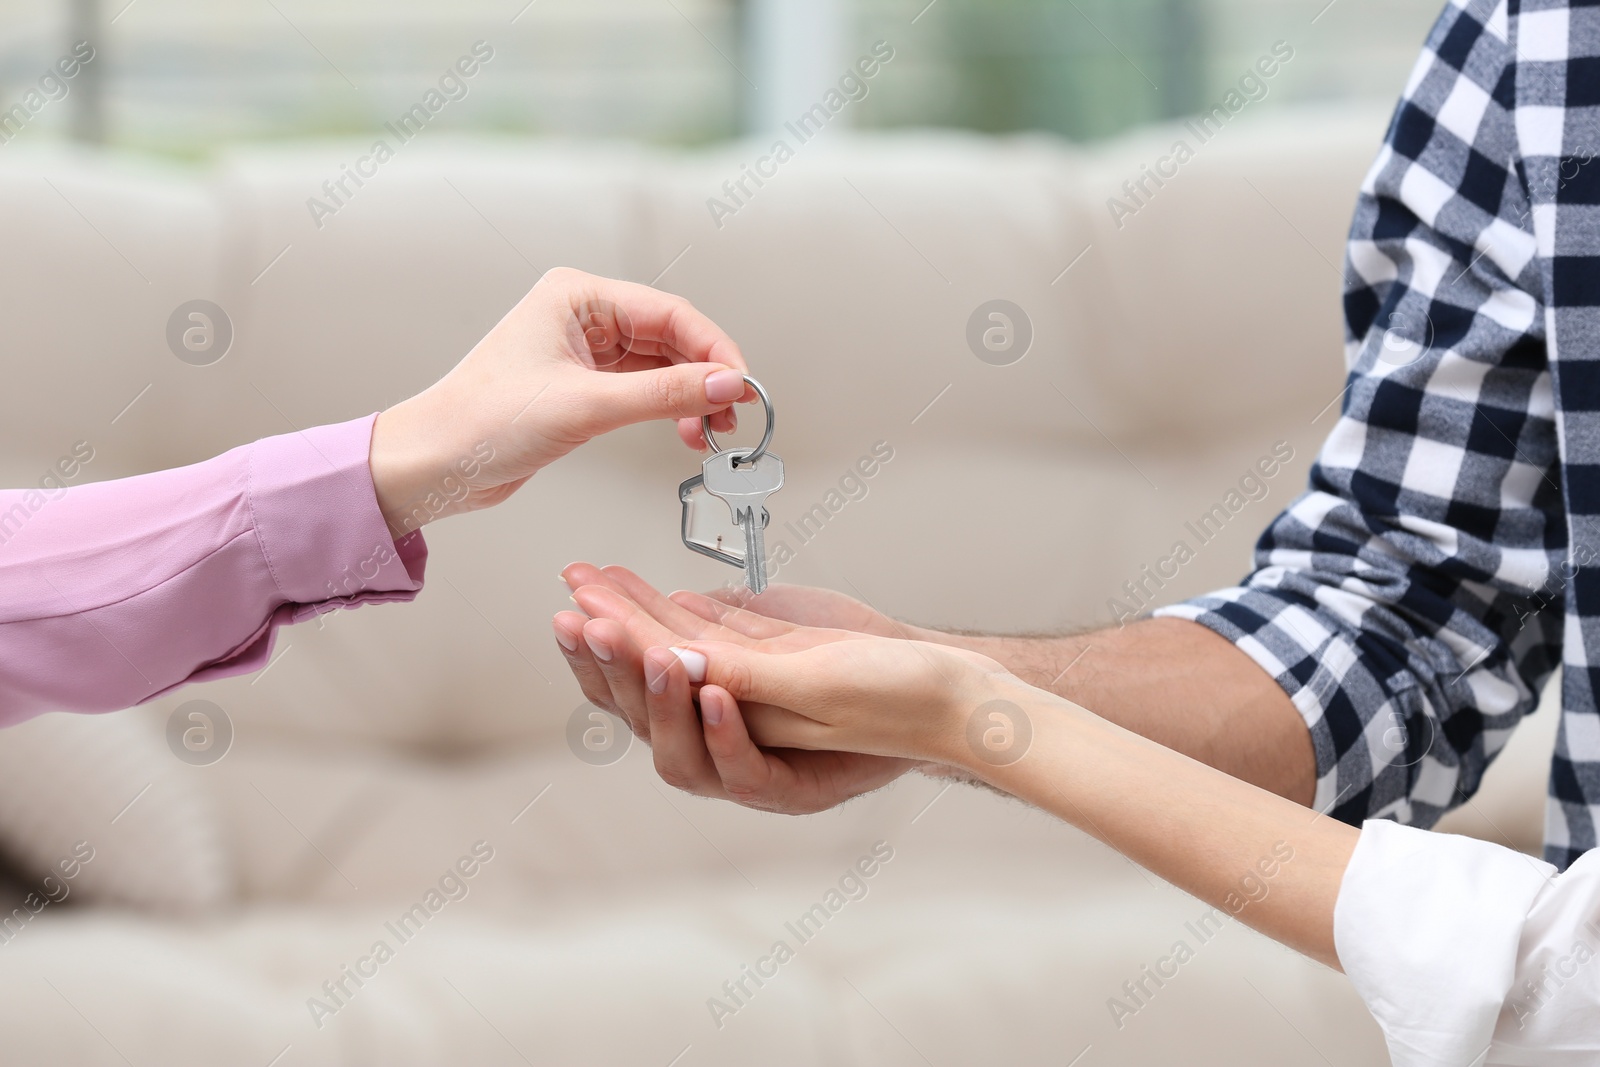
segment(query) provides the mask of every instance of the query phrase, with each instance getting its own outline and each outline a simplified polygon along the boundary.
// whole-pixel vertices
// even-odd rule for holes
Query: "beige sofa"
[[[695,799],[662,786],[641,743],[608,765],[579,760],[567,738],[582,698],[553,645],[548,617],[568,604],[556,571],[572,558],[626,562],[665,587],[713,587],[736,574],[679,546],[676,486],[697,464],[660,425],[599,440],[540,476],[507,507],[431,527],[428,586],[415,604],[342,613],[283,633],[269,669],[109,717],[49,716],[0,735],[0,841],[33,881],[76,840],[94,847],[64,902],[43,908],[0,943],[0,1059],[15,1064],[935,1064],[1371,1064],[1384,1061],[1381,1038],[1344,979],[1234,924],[1202,942],[1191,927],[1208,909],[1067,826],[1012,802],[915,777],[818,817],[786,819]],[[622,146],[416,140],[318,229],[305,202],[366,146],[328,143],[238,153],[203,171],[8,145],[0,158],[6,346],[0,461],[6,485],[30,484],[82,441],[95,453],[77,480],[115,477],[199,460],[251,439],[379,410],[439,376],[551,265],[641,280],[687,295],[737,336],[776,403],[789,484],[771,503],[777,528],[814,515],[780,579],[836,587],[919,623],[1012,630],[1110,625],[1116,599],[1264,454],[1292,448],[1293,461],[1159,592],[1168,600],[1236,581],[1260,527],[1299,490],[1342,384],[1339,260],[1357,185],[1382,136],[1384,114],[1288,110],[1229,126],[1117,227],[1105,202],[1184,133],[1164,129],[1084,152],[1047,139],[919,135],[818,139],[717,225],[705,203],[765,146],[679,154]],[[1537,849],[1550,712],[1526,729],[1457,826]],[[196,297],[225,308],[235,337],[221,361],[195,367],[168,350],[168,316]],[[213,701],[233,724],[231,750],[208,766],[182,762],[168,749],[167,720],[192,699]],[[992,298],[1024,308],[1034,336],[1020,362],[981,361],[967,342],[969,316]],[[842,505],[828,493],[880,441],[894,457]],[[1195,956],[1158,986],[1145,973],[1183,939]]]

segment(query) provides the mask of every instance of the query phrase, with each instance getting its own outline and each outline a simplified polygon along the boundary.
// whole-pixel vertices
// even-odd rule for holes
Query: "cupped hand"
[[[917,765],[911,760],[855,753],[757,747],[744,730],[735,703],[726,692],[707,686],[697,700],[689,671],[679,657],[665,648],[653,648],[642,656],[642,668],[647,679],[644,698],[656,768],[662,780],[678,789],[764,811],[795,815],[816,813],[883,786]]]
[[[701,594],[677,593],[667,598],[626,568],[575,563],[562,572],[583,612],[560,612],[553,621],[558,642],[588,701],[625,719],[636,734],[650,742],[657,771],[665,782],[697,795],[732,800],[752,808],[794,814],[818,812],[894,780],[915,765],[911,761],[870,755],[805,751],[761,751],[732,719],[726,729],[702,728],[684,667],[661,647],[647,657],[645,649],[703,639],[731,642],[775,642],[778,647],[796,649],[860,636],[848,630],[804,629]],[[720,707],[714,694],[708,713]]]
[[[801,626],[761,615],[711,596],[687,592],[665,596],[632,571],[619,565],[602,568],[582,562],[569,565],[562,573],[581,612],[560,612],[554,619],[556,636],[589,702],[621,716],[640,737],[650,741],[651,731],[644,698],[643,650],[655,645],[674,645],[697,639],[742,643],[773,642],[778,650],[795,650],[826,641],[860,637],[855,631]]]
[[[699,419],[710,415],[713,429],[731,432],[737,421],[730,404],[756,398],[741,378],[747,366],[734,340],[682,298],[640,285],[559,268],[551,271],[439,382],[379,415],[373,433],[370,463],[380,508],[396,537],[446,515],[492,506],[506,499],[540,469],[594,437],[634,422],[675,418],[680,438],[693,449],[705,447]]]
[[[1017,684],[1000,663],[974,652],[926,642],[862,636],[813,642],[810,646],[787,651],[776,641],[755,644],[696,640],[686,646],[706,659],[702,707],[709,693],[723,714],[736,709],[752,742],[764,748],[779,747],[812,751],[853,752],[944,764],[955,763],[969,717],[1008,683]],[[708,731],[716,727],[710,712],[704,715]],[[788,636],[803,639],[804,629]]]
[[[730,586],[705,594],[675,592],[670,595],[673,600],[704,618],[721,622],[723,607],[736,607],[752,614],[801,626],[829,628],[885,637],[911,637],[921,635],[919,629],[894,620],[859,600],[834,590],[787,584],[773,584],[757,596],[740,586]]]

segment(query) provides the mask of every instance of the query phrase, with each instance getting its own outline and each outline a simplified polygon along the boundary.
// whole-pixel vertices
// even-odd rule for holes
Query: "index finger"
[[[590,276],[584,287],[590,297],[611,302],[624,310],[629,318],[633,338],[660,346],[653,353],[678,362],[717,362],[746,372],[748,368],[739,346],[731,337],[685,298],[637,283]]]
[[[589,298],[607,302],[621,309],[627,317],[628,349],[642,356],[667,359],[671,362],[717,362],[746,373],[749,369],[740,349],[730,336],[684,298],[636,283],[584,275],[584,287]],[[682,419],[677,426],[679,436],[689,448],[700,450],[710,446],[703,435],[701,419]],[[715,431],[732,433],[737,421],[730,407],[710,416]],[[747,403],[757,399],[753,389],[747,386],[736,402]],[[617,369],[630,369],[627,357]]]
[[[631,639],[639,643],[641,648],[680,642],[687,636],[676,633],[661,623],[626,597],[613,589],[603,586],[581,586],[573,592],[573,599],[585,613],[594,619],[608,619],[621,624]]]
[[[716,640],[726,640],[737,636],[735,632],[688,609],[661,593],[649,583],[627,568],[619,565],[601,567],[601,573],[618,589],[641,609],[668,629],[689,638]]]

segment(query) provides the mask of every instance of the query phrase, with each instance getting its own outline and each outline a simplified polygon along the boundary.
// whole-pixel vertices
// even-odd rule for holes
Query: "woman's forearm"
[[[1357,830],[1161,746],[1017,678],[992,659],[936,644],[793,629],[755,642],[771,652],[728,641],[690,640],[705,682],[699,693],[708,750],[721,771],[748,767],[750,741],[772,748],[929,760],[965,773],[1062,817],[1172,883],[1278,941],[1344,972],[1383,1028],[1396,1067],[1463,1067],[1484,1063],[1543,1063],[1552,1050],[1592,1055],[1571,1062],[1600,1062],[1593,1021],[1600,1001],[1596,940],[1600,938],[1600,850],[1592,850],[1560,876],[1552,866],[1492,844],[1375,819]],[[690,685],[678,660],[661,648],[661,710],[651,710],[652,722],[670,717],[669,705],[688,705]],[[770,767],[777,756],[755,752]]]
[[[186,682],[257,670],[267,663],[276,628],[337,607],[413,598],[421,587],[427,549],[419,533],[396,541],[389,533],[376,501],[367,462],[373,417],[266,439],[189,467],[53,491],[0,491],[0,727],[50,710],[109,711],[142,703]]]
[[[771,653],[728,641],[691,640],[687,647],[704,659],[702,707],[709,687],[744,705],[750,738],[763,747],[858,753],[924,761],[954,767],[1071,822],[1157,874],[1281,942],[1337,968],[1333,911],[1360,832],[1144,738],[1072,703],[1020,680],[991,658],[939,644],[796,629],[767,640]],[[708,749],[730,759],[738,741],[707,718]]]
[[[1119,628],[1061,637],[954,634],[915,628],[910,631],[916,638],[971,650],[992,657],[1025,682],[1095,710],[1098,715],[1237,777],[1309,806],[1316,791],[1316,760],[1306,723],[1280,685],[1233,644],[1200,624],[1179,619],[1157,617]]]
[[[1262,933],[1336,968],[1340,965],[1334,945],[1333,909],[1360,832],[1132,733],[1058,697],[1002,677],[995,682],[993,701],[974,712],[980,725],[954,741],[954,761],[970,773],[1079,827],[1173,884],[1236,917]],[[1016,747],[987,751],[981,740],[989,727]],[[1014,709],[1026,719],[1008,725],[1001,720]]]
[[[549,272],[440,382],[378,416],[266,439],[190,467],[68,489],[0,491],[0,727],[48,710],[107,711],[142,703],[186,682],[255,670],[266,664],[275,628],[337,606],[412,598],[421,587],[427,549],[417,529],[439,517],[499,504],[544,467],[601,433],[635,422],[676,418],[680,438],[691,447],[703,445],[702,420],[725,433],[737,424],[730,405],[754,397],[737,344],[688,302],[650,287],[559,268]]]

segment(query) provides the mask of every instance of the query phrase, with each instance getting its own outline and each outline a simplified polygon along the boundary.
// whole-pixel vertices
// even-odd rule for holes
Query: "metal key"
[[[681,537],[684,545],[694,551],[743,570],[745,565],[745,539],[741,528],[733,521],[728,507],[705,489],[703,475],[697,474],[680,484],[680,501],[682,505]],[[770,515],[763,508],[763,527],[770,522]]]
[[[736,524],[742,529],[745,539],[744,563],[747,587],[755,594],[762,593],[767,583],[764,532],[766,499],[782,487],[784,479],[782,459],[770,451],[760,451],[753,462],[748,462],[752,449],[731,449],[714,453],[704,461],[702,474],[705,490],[728,503]]]

